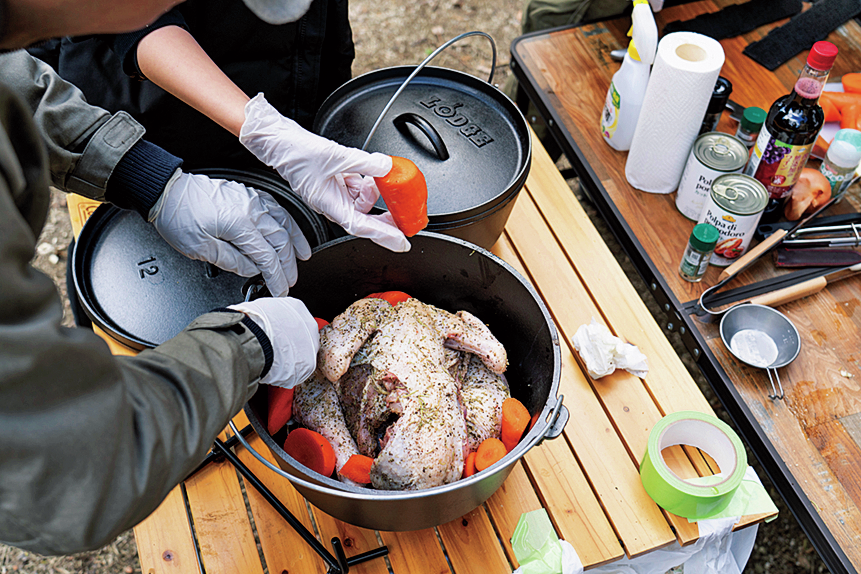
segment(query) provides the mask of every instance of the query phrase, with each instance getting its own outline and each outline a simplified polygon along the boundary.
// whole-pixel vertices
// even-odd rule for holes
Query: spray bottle
[[[649,77],[651,65],[655,58],[658,40],[658,31],[650,5],[648,0],[633,0],[632,27],[628,34],[632,37],[620,68],[613,76],[608,91],[601,119],[601,131],[606,142],[616,150],[625,151],[629,149],[640,112]]]

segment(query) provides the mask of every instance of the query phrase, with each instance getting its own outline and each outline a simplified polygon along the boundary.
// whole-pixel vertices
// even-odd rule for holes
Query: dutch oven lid
[[[171,247],[152,226],[136,213],[105,204],[98,207],[85,224],[76,242],[72,264],[75,289],[86,312],[93,322],[118,341],[139,350],[160,344],[176,335],[198,316],[217,308],[242,302],[247,279],[218,269],[207,263],[191,260]],[[292,215],[313,248],[329,240],[331,235],[325,222],[290,191],[282,181],[268,181],[268,175],[236,170],[201,170],[208,176],[235,180],[268,192]]]
[[[368,144],[367,151],[405,157],[413,161],[424,174],[428,185],[428,215],[432,222],[461,220],[482,214],[517,193],[525,181],[531,157],[531,142],[525,118],[509,98],[491,84],[467,74],[445,68],[427,67],[420,72],[397,98]],[[358,77],[341,86],[322,104],[314,123],[314,132],[345,145],[361,148],[383,108],[415,67],[405,66],[377,70]],[[386,209],[381,199],[376,207]]]

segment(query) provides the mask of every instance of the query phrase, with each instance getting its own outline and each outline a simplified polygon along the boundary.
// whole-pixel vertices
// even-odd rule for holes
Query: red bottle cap
[[[833,44],[827,41],[818,41],[813,46],[807,58],[807,64],[811,67],[817,70],[826,71],[830,70],[835,60],[838,53],[838,48]]]

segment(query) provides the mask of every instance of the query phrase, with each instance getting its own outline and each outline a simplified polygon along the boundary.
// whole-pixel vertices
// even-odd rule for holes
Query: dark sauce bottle
[[[837,47],[825,40],[815,43],[791,93],[778,99],[771,107],[758,137],[745,172],[764,184],[769,194],[769,201],[760,222],[775,222],[783,215],[783,206],[807,161],[811,151],[824,122],[824,112],[817,102],[837,55]]]

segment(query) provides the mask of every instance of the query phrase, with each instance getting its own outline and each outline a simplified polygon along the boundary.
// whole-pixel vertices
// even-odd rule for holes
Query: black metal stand
[[[331,542],[335,554],[330,553],[316,538],[274,495],[229,448],[228,444],[216,438],[214,445],[212,458],[207,458],[198,470],[219,456],[224,456],[240,473],[267,501],[323,560],[328,566],[327,574],[347,574],[351,566],[373,559],[388,555],[388,548],[384,546],[349,558],[345,555],[341,541],[338,537],[332,537]],[[239,431],[245,436],[246,432],[250,431],[250,425]]]

